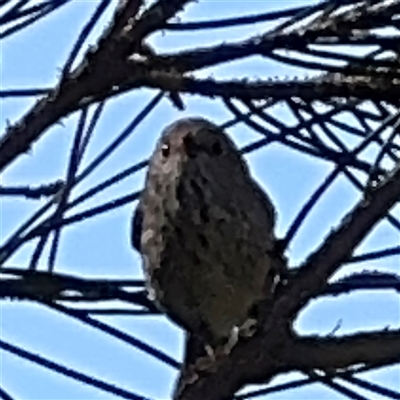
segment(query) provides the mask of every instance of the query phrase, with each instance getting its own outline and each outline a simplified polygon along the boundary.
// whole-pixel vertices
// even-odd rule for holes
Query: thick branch
[[[329,375],[334,375],[361,364],[367,366],[388,365],[400,362],[400,331],[382,331],[359,333],[338,338],[330,337],[325,338],[315,337],[296,338],[287,333],[275,331],[275,333],[252,339],[247,343],[240,344],[236,347],[228,358],[216,366],[216,370],[200,377],[198,381],[191,384],[184,385],[180,392],[176,394],[175,399],[195,400],[203,398],[214,400],[229,398],[246,383],[266,383],[277,374],[298,371],[310,373],[314,370],[322,370]]]
[[[8,279],[2,278],[0,281],[0,298],[9,298],[22,300],[29,299],[33,296],[41,299],[45,299],[53,301],[66,301],[95,302],[113,300],[119,300],[142,307],[153,312],[157,312],[155,306],[148,299],[143,287],[143,281],[131,280],[117,280],[80,278],[65,274],[56,274],[47,272],[14,268],[9,268],[1,267],[0,273],[13,277]],[[132,292],[125,289],[140,288],[141,290]]]
[[[266,383],[278,373],[288,372],[281,358],[281,353],[285,348],[289,336],[288,332],[276,330],[273,334],[255,336],[247,342],[240,342],[233,349],[229,356],[215,363],[213,370],[203,374],[199,373],[199,379],[194,382],[187,382],[185,376],[186,372],[184,369],[176,385],[174,396],[174,400],[197,400],[201,399],[214,400],[218,400],[232,398],[235,392],[248,383]]]
[[[321,295],[330,295],[334,296],[352,293],[357,290],[384,290],[391,289],[400,294],[400,276],[395,274],[378,272],[377,270],[373,272],[363,272],[350,275],[328,285]]]
[[[373,98],[377,101],[384,101],[388,103],[399,104],[396,95],[400,89],[400,71],[397,79],[387,75],[383,75],[378,78],[371,79],[369,75],[361,75],[349,77],[341,74],[329,74],[317,79],[269,80],[260,80],[251,82],[246,79],[242,80],[219,81],[212,78],[201,79],[184,75],[176,71],[164,70],[160,67],[155,68],[153,60],[142,64],[135,61],[131,61],[110,72],[111,79],[117,88],[112,95],[119,94],[142,87],[160,89],[166,92],[177,92],[213,98],[217,97],[233,99],[252,100],[261,100],[272,98],[279,100],[287,100],[293,98],[300,98],[306,101],[318,100],[322,101],[337,98],[347,99],[350,97],[355,99],[364,100]],[[89,105],[110,97],[109,85],[102,83],[91,96],[85,99],[85,105]],[[173,65],[180,65],[178,61]]]
[[[373,365],[389,364],[397,362],[400,362],[400,330],[393,331],[383,331],[360,333],[338,337],[328,337],[324,338],[315,336],[295,338],[291,340],[284,357],[289,368],[296,370],[306,370],[318,369],[323,370],[328,373],[334,373],[338,370],[349,368],[358,364]]]

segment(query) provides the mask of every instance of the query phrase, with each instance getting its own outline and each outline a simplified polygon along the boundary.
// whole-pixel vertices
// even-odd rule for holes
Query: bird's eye
[[[192,135],[189,132],[182,140],[185,151],[187,155],[191,158],[195,158],[201,150],[201,146],[198,145]]]
[[[221,145],[220,142],[216,141],[217,142],[213,143],[212,147],[211,147],[213,154],[217,155],[217,156],[222,154],[223,150]]]
[[[163,156],[164,157],[168,157],[170,153],[170,148],[169,144],[165,143],[163,143],[161,148],[161,152]]]

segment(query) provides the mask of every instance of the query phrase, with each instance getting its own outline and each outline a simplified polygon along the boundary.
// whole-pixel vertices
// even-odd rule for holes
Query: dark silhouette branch
[[[45,184],[38,186],[34,187],[26,186],[0,186],[0,196],[19,196],[24,197],[28,199],[38,199],[42,197],[48,197],[56,195],[63,187],[64,184],[62,180],[57,181],[49,184]]]
[[[11,26],[1,31],[0,36],[0,40],[4,40],[8,36],[10,36],[21,30],[26,28],[39,20],[44,18],[53,12],[72,1],[70,0],[50,0],[40,4],[36,4],[28,8],[22,8],[26,5],[27,1],[20,1],[13,7],[0,17],[0,26],[11,24]]]
[[[69,366],[65,366],[48,359],[38,354],[29,351],[0,339],[0,348],[4,351],[8,352],[16,356],[48,369],[54,372],[56,372],[66,377],[72,378],[77,381],[98,389],[110,394],[126,399],[135,400],[146,400],[145,398],[126,390],[119,388],[114,385],[88,375],[74,369]]]
[[[6,280],[3,276],[0,282],[0,298],[9,298],[22,300],[31,298],[32,296],[53,301],[74,301],[93,302],[113,300],[121,300],[139,306],[144,307],[150,311],[155,311],[154,305],[148,300],[144,290],[144,285],[142,280],[119,280],[78,278],[70,275],[23,269],[1,267],[0,273],[11,277]],[[128,292],[133,288],[140,288],[141,290],[134,292]]]
[[[395,363],[400,361],[400,330],[381,331],[365,332],[339,337],[320,337],[316,336],[304,337],[294,337],[289,343],[284,356],[287,363],[293,370],[306,371],[314,369],[323,371],[328,375],[332,375],[343,370],[360,364],[367,365],[382,365]]]
[[[319,296],[329,295],[333,296],[352,293],[358,290],[393,290],[396,292],[400,293],[400,276],[388,273],[378,272],[379,271],[370,272],[364,271],[366,272],[357,273],[350,275],[328,285],[324,291]]]
[[[238,400],[251,399],[255,397],[297,388],[313,384],[317,381],[321,381],[328,379],[332,380],[331,378],[319,373],[314,372],[306,374],[308,377],[281,384],[273,384],[266,388],[251,390],[244,394],[234,396]],[[351,373],[346,371],[337,373],[335,378],[344,380],[348,382],[357,384],[361,387],[366,388],[371,391],[374,386],[374,392],[388,397],[397,398],[397,393],[393,396],[393,391],[389,389],[384,389],[376,390],[378,385],[369,383],[368,388],[366,382],[354,376],[355,374],[364,373],[374,369],[382,368],[384,366],[359,366],[352,368]]]
[[[50,90],[52,89],[44,88],[36,88],[32,89],[18,89],[12,90],[14,89],[6,90],[0,90],[0,98],[15,97],[29,97],[47,94],[52,91]]]
[[[281,100],[288,100],[292,98],[299,98],[307,101],[318,100],[324,101],[334,98],[352,98],[362,100],[370,99],[372,95],[379,101],[397,104],[398,100],[393,96],[399,91],[400,66],[396,78],[384,75],[377,79],[371,80],[370,75],[356,75],[349,77],[339,73],[326,75],[319,78],[305,80],[298,79],[281,81],[277,80],[259,80],[251,83],[247,80],[219,81],[211,78],[203,79],[183,76],[181,72],[170,72],[160,69],[152,68],[153,62],[141,65],[137,62],[131,61],[122,67],[114,78],[117,88],[111,95],[121,94],[133,89],[144,87],[204,96],[212,98],[216,97],[246,100],[264,100],[270,98]],[[89,98],[85,100],[85,104],[91,104],[104,99],[110,96],[110,90],[105,86],[103,91],[99,90]],[[351,92],[349,92],[349,82],[351,86]],[[179,60],[173,63],[179,65]]]
[[[29,299],[33,295],[39,298],[55,301],[65,301],[77,303],[82,302],[99,302],[113,300],[120,300],[132,305],[141,306],[145,312],[160,313],[147,298],[143,280],[121,279],[107,279],[85,278],[60,273],[29,270],[19,268],[1,267],[0,272],[2,276],[0,282],[0,298],[11,298],[17,300]],[[372,272],[367,271],[350,275],[330,284],[318,296],[334,296],[351,293],[361,290],[392,290],[400,293],[400,275],[385,273],[376,271]],[[299,269],[294,269],[289,271],[289,277],[295,277]],[[125,314],[127,309],[122,309],[120,313]],[[112,312],[117,314],[117,310]]]

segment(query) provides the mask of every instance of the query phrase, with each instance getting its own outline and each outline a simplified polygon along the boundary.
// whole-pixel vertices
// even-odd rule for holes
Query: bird
[[[270,198],[251,175],[248,164],[232,139],[218,126],[206,118],[194,116],[178,119],[163,129],[149,161],[144,187],[133,215],[131,227],[131,244],[141,255],[147,293],[150,300],[173,321],[203,343],[206,356],[211,359],[217,354],[228,354],[237,342],[239,334],[251,336],[254,324],[254,310],[258,303],[272,294],[281,269],[280,263],[273,262],[277,239],[274,233],[276,221],[276,210]]]

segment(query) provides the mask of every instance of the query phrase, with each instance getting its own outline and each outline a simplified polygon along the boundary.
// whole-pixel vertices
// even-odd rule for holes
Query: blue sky
[[[81,323],[43,307],[25,302],[3,301],[1,305],[1,339],[60,363],[152,399],[168,399],[177,372],[146,354]],[[55,84],[77,34],[96,7],[97,1],[74,1],[29,28],[14,35],[1,43],[1,87],[5,89],[32,87],[49,87]],[[133,204],[81,223],[68,226],[63,232],[55,271],[90,277],[142,278],[139,256],[130,249],[128,231]],[[277,145],[272,145],[247,156],[253,175],[270,194],[278,210],[278,235],[283,235],[306,200],[333,168],[330,164]],[[327,334],[340,322],[339,334],[398,326],[400,315],[398,299],[394,293],[362,293],[315,301],[301,314],[296,326],[299,332]],[[72,199],[115,173],[144,159],[152,150],[162,127],[178,117],[200,114],[221,124],[232,117],[220,100],[205,100],[197,96],[184,96],[186,111],[180,112],[173,108],[167,99],[163,99],[152,114],[146,118],[136,131],[111,157],[72,192]],[[115,397],[37,366],[3,351],[1,355],[1,381],[4,388],[17,399],[111,399]],[[2,185],[33,185],[52,182],[65,176],[67,163],[65,155],[71,146],[77,118],[76,113],[55,126],[2,176]],[[345,178],[339,178],[334,184],[300,231],[289,250],[290,265],[297,265],[314,249],[359,199],[359,194]],[[114,98],[107,106],[83,162],[82,169],[120,132],[156,93],[148,89]],[[163,317],[97,317],[102,321],[132,335],[180,360],[182,353],[182,332]],[[268,27],[268,22],[238,28],[200,32],[166,33],[152,37],[151,41],[157,49],[167,52],[237,40],[252,36]],[[180,16],[184,21],[235,16],[308,4],[299,0],[281,2],[201,0],[190,5]],[[212,76],[220,78],[295,76],[304,76],[310,73],[254,57],[242,62],[202,71],[197,76]],[[5,199],[1,202],[1,235],[2,241],[46,200]],[[144,177],[143,171],[96,196],[67,214],[71,215],[140,188]],[[386,222],[382,222],[356,251],[361,253],[398,245],[398,233]],[[7,99],[1,103],[0,132],[4,132],[7,121],[14,123],[33,105],[36,98]],[[272,395],[268,399],[342,399],[342,395],[318,385]],[[337,276],[365,269],[399,272],[400,257],[396,256],[373,262],[356,264],[342,269]],[[363,375],[380,384],[399,390],[399,368],[392,367]],[[19,250],[6,265],[24,267],[28,263],[36,242],[32,241]],[[244,145],[260,137],[246,127],[238,126],[228,131],[239,145]],[[113,8],[112,4],[87,42],[93,44],[109,19]],[[286,123],[292,118],[282,106],[275,111]],[[47,248],[38,265],[46,269],[48,252]],[[294,374],[289,377],[278,377],[273,383],[283,382],[301,375]]]

